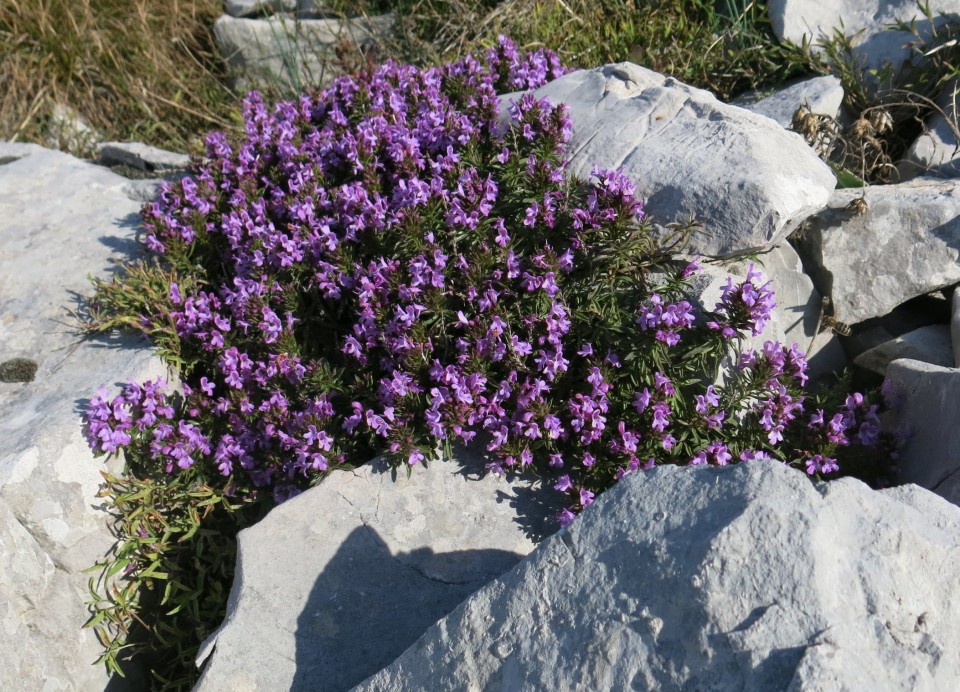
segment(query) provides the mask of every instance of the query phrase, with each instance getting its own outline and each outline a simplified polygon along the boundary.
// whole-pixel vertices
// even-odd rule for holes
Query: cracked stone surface
[[[123,164],[142,171],[153,172],[181,171],[188,168],[190,160],[188,155],[169,151],[150,146],[139,142],[106,142],[98,146],[100,161],[108,165]]]
[[[127,339],[81,341],[68,314],[78,296],[90,294],[89,274],[106,276],[113,260],[132,255],[140,207],[129,181],[100,166],[34,145],[0,143],[0,332],[0,363],[25,358],[38,366],[30,381],[0,382],[0,566],[0,643],[7,661],[0,668],[0,690],[103,690],[108,680],[104,667],[92,665],[102,651],[92,631],[80,629],[87,619],[88,575],[81,573],[104,555],[113,541],[97,498],[104,462],[94,458],[81,435],[79,410],[98,388],[165,373],[159,361],[142,341]]]
[[[484,461],[461,449],[452,461],[433,462],[427,467],[393,471],[381,459],[352,471],[336,471],[318,486],[274,509],[262,522],[240,533],[237,569],[224,623],[203,645],[198,662],[207,661],[197,691],[306,689],[315,690],[346,690],[389,663],[429,627],[477,589],[508,570],[533,549],[541,536],[555,528],[552,518],[560,506],[544,505],[543,491],[537,494],[529,484],[510,484],[495,477],[479,478]]]
[[[359,692],[486,690],[624,690],[628,689],[785,690],[847,689],[851,690],[954,689],[960,670],[960,584],[944,577],[960,569],[960,509],[913,485],[878,492],[851,478],[819,484],[782,464],[760,461],[725,467],[661,467],[626,477],[567,527],[548,539],[511,571],[489,583],[430,629],[389,666],[355,688]]]

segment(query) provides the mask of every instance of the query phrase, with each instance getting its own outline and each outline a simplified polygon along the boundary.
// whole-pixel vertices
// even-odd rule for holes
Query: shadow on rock
[[[388,665],[411,645],[434,623],[452,611],[471,594],[490,580],[512,568],[523,557],[516,553],[498,550],[473,550],[435,553],[428,548],[392,555],[387,545],[372,527],[362,526],[353,531],[318,578],[297,621],[296,640],[296,671],[291,690],[347,690]],[[481,564],[489,576],[480,579],[477,568]]]

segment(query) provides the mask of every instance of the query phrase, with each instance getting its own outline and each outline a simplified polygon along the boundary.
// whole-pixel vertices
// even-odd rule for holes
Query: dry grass
[[[236,98],[223,86],[223,74],[212,36],[212,24],[223,8],[220,0],[3,0],[0,9],[0,139],[53,143],[68,149],[83,149],[83,142],[56,141],[67,136],[57,132],[55,116],[57,104],[74,109],[103,139],[138,140],[183,151],[195,145],[198,133],[229,125]]]
[[[0,0],[0,127],[0,139],[38,142],[80,154],[90,154],[90,142],[58,127],[57,108],[74,111],[96,131],[98,140],[137,140],[179,151],[197,151],[202,134],[213,129],[229,129],[236,123],[238,98],[226,87],[226,69],[217,52],[212,33],[213,22],[222,11],[222,0]],[[498,33],[508,34],[524,48],[550,47],[570,66],[593,67],[610,61],[631,60],[730,98],[744,89],[771,85],[810,70],[808,58],[796,50],[778,47],[766,24],[764,3],[739,0],[450,0],[328,0],[334,8],[351,15],[394,12],[397,32],[377,54],[381,59],[390,56],[419,65],[435,64],[493,44]],[[363,61],[339,55],[340,67],[363,67]],[[716,8],[727,5],[726,15]]]
[[[607,0],[459,0],[338,0],[344,8],[351,5],[372,14],[392,6],[398,18],[397,35],[390,52],[414,63],[431,63],[451,59],[493,43],[498,32],[509,35],[523,48],[549,47],[557,52],[566,65],[591,68],[610,62],[629,60],[703,88],[709,88],[724,100],[749,89],[771,86],[818,69],[811,57],[800,48],[779,46],[766,19],[766,3],[740,0]]]

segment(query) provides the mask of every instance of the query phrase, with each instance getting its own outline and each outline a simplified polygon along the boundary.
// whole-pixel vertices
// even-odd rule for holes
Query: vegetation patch
[[[56,146],[80,155],[90,155],[94,136],[72,136],[70,126],[56,121],[76,115],[86,121],[101,141],[140,141],[178,151],[188,151],[203,140],[199,136],[210,129],[229,127],[237,99],[224,85],[224,74],[212,35],[213,22],[222,10],[222,0],[172,0],[165,2],[138,0],[6,0],[0,4],[0,111],[0,139],[35,142]]]
[[[596,169],[587,181],[567,181],[561,163],[572,126],[564,107],[523,95],[501,117],[497,94],[533,89],[566,70],[551,51],[520,52],[503,37],[487,52],[426,70],[394,62],[338,81],[325,91],[268,107],[256,93],[244,99],[242,137],[213,133],[191,176],[164,186],[156,202],[144,206],[145,242],[157,261],[131,266],[123,276],[96,285],[90,330],[130,327],[150,335],[179,371],[179,383],[133,382],[115,396],[103,390],[89,402],[84,431],[99,454],[126,453],[128,476],[108,479],[104,497],[118,511],[118,546],[92,583],[95,625],[106,646],[103,661],[116,670],[123,654],[141,652],[162,688],[192,685],[195,648],[221,619],[233,560],[232,547],[211,545],[333,472],[381,454],[412,471],[461,443],[485,449],[490,473],[535,473],[567,499],[557,526],[567,523],[621,477],[663,464],[722,465],[755,458],[795,466],[815,478],[859,471],[882,477],[884,452],[892,442],[880,429],[877,404],[861,394],[806,391],[806,361],[796,347],[768,341],[757,351],[739,348],[744,337],[761,335],[776,302],[769,283],[755,266],[741,282],[730,279],[715,310],[697,315],[685,296],[700,263],[674,257],[691,228],[674,226],[671,238],[656,240],[631,182],[618,172]]]

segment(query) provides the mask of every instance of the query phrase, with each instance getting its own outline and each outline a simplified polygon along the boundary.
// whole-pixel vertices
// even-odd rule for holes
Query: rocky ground
[[[896,404],[888,422],[910,430],[898,467],[903,486],[877,492],[854,480],[813,484],[800,472],[761,462],[706,469],[661,468],[622,481],[569,527],[555,533],[536,488],[470,475],[468,456],[406,479],[375,463],[340,475],[274,510],[261,524],[241,534],[237,574],[227,619],[201,652],[201,690],[274,689],[598,689],[695,687],[714,689],[955,689],[960,681],[958,613],[960,458],[955,390],[960,386],[960,261],[956,132],[935,117],[901,163],[900,183],[837,191],[835,175],[803,138],[789,129],[798,106],[841,120],[842,88],[829,76],[792,84],[766,99],[724,105],[711,94],[628,63],[568,74],[537,93],[569,104],[574,122],[569,172],[584,176],[595,164],[626,169],[652,217],[663,224],[692,215],[704,224],[688,251],[722,258],[757,252],[779,296],[776,322],[765,337],[797,342],[809,353],[813,375],[827,375],[852,362],[885,378]],[[136,256],[139,206],[153,195],[157,179],[183,169],[184,158],[136,145],[104,145],[97,163],[31,145],[0,143],[0,547],[0,639],[11,663],[0,670],[2,689],[102,689],[108,684],[94,635],[79,627],[86,619],[87,567],[104,554],[112,539],[96,497],[100,468],[80,434],[79,409],[98,388],[165,372],[149,345],[127,338],[82,340],[67,313],[89,289],[87,274],[109,275],[113,260]],[[913,3],[840,3],[848,33],[863,30],[854,54],[865,67],[904,62],[903,37],[879,27],[909,17]],[[840,7],[789,1],[770,2],[772,23],[781,39],[830,31]],[[701,276],[693,298],[710,308],[733,265]],[[265,21],[230,1],[228,23]],[[932,31],[939,20],[918,18],[918,31]],[[960,11],[947,1],[930,9]]]

